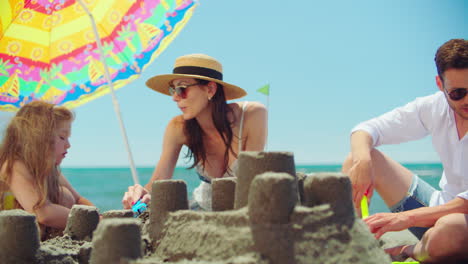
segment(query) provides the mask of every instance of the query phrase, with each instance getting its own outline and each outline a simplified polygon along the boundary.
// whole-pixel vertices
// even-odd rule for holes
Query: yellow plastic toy
[[[368,202],[367,191],[365,195],[363,195],[361,202],[361,216],[363,220],[369,216],[368,203]],[[392,264],[419,264],[419,262],[417,261],[412,261],[408,262],[392,262]]]

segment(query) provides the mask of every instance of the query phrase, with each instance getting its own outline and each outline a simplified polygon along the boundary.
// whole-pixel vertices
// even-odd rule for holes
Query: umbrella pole
[[[269,150],[268,149],[268,132],[269,132],[268,128],[269,124],[269,119],[268,121],[270,113],[269,110],[270,112],[269,105],[269,99],[270,95],[268,93],[267,98],[267,133],[266,142],[265,151]]]
[[[112,80],[111,81],[109,70],[104,58],[101,41],[93,15],[91,13],[86,6],[81,0],[77,0],[83,8],[90,18],[91,23],[94,33],[99,53],[100,60],[104,67],[104,74],[109,86],[111,92],[114,109],[116,113],[118,118],[121,131],[123,137],[129,160],[134,184],[139,184],[139,180],[131,151],[128,141],[128,139],[125,127],[123,121],[121,117],[120,107],[118,101],[116,97],[114,88]]]

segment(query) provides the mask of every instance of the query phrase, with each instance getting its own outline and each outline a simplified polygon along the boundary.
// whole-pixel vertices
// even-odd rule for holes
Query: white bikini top
[[[245,110],[248,103],[247,101],[243,103],[239,127],[239,131],[238,136],[239,134],[238,147],[238,151],[240,152],[242,148],[242,142],[243,144],[242,135],[243,128],[244,114]],[[201,180],[207,183],[211,183],[211,178],[207,176],[201,165],[197,165],[196,167],[196,171],[200,179]],[[233,172],[237,170],[237,160],[235,160],[230,167],[230,170],[233,171]],[[227,177],[231,176],[227,171],[221,178]]]

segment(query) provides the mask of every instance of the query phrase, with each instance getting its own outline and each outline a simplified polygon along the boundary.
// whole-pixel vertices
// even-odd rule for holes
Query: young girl
[[[182,146],[187,145],[189,152],[186,156],[194,159],[191,168],[195,168],[201,180],[200,186],[194,190],[194,195],[191,207],[193,209],[211,210],[211,179],[235,175],[237,157],[240,151],[262,151],[266,142],[267,128],[267,111],[262,104],[254,102],[237,102],[229,104],[225,101],[242,97],[247,94],[243,89],[223,81],[221,64],[213,58],[203,54],[192,54],[177,58],[172,74],[154,76],[146,82],[147,86],[156,91],[171,96],[183,114],[173,118],[167,126],[164,137],[162,154],[150,180],[144,189],[141,185],[130,186],[122,201],[124,208],[129,208],[138,200],[148,202],[150,198],[149,194],[154,180],[171,179]]]
[[[74,116],[68,109],[40,101],[36,101],[23,106],[12,119],[6,129],[2,144],[0,148],[0,210],[22,209],[35,215],[40,226],[42,238],[46,236],[50,228],[64,230],[70,209],[74,204],[93,205],[89,201],[79,195],[59,170],[59,165],[65,157],[70,146],[69,139],[71,131],[71,126]]]

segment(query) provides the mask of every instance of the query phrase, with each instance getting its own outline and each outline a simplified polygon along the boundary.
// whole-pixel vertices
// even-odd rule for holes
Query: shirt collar
[[[448,124],[450,125],[454,125],[456,126],[455,118],[453,109],[452,109],[448,103],[449,102],[445,102],[447,103],[448,110],[449,120]],[[445,100],[447,100],[446,98]]]

